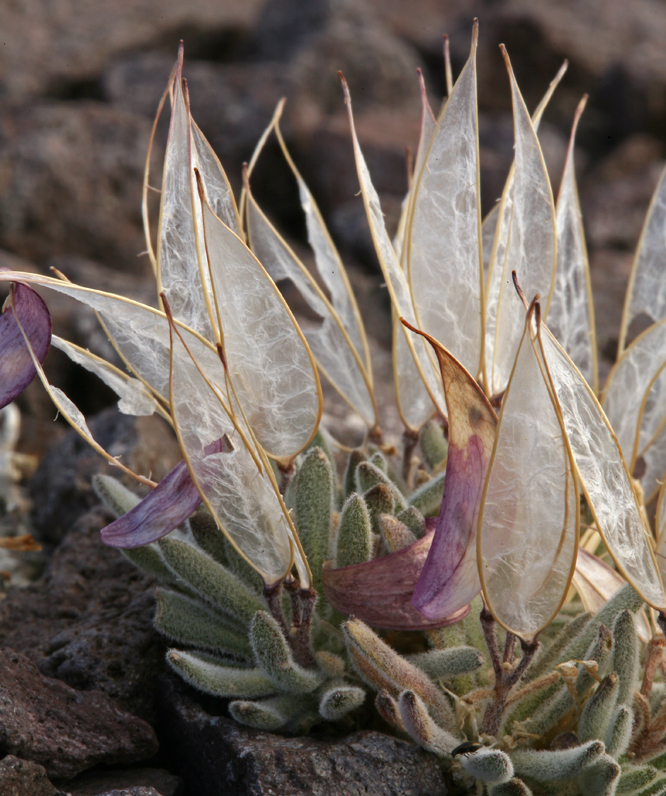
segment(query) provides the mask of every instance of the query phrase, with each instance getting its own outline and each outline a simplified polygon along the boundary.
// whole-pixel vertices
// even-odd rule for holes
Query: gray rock
[[[186,796],[265,796],[278,793],[282,796],[441,796],[447,793],[444,778],[437,758],[412,744],[377,732],[359,732],[335,741],[316,740],[310,737],[289,738],[245,728],[219,715],[211,715],[192,699],[175,679],[164,677],[161,682],[160,694],[161,710],[159,727],[162,749],[184,780]]]
[[[67,783],[66,789],[71,796],[97,796],[111,792],[132,792],[132,789],[151,789],[163,796],[179,796],[182,792],[182,780],[163,769],[147,768],[130,768],[132,769],[87,772]]]
[[[152,717],[157,675],[164,669],[165,642],[152,625],[154,610],[153,581],[141,573],[116,550],[101,544],[99,530],[110,521],[110,514],[97,509],[81,518],[72,528],[54,554],[41,578],[29,587],[11,592],[0,604],[0,644],[24,652],[38,665],[43,674],[60,679],[77,689],[99,689],[123,708],[148,720]]]
[[[0,120],[0,245],[22,256],[41,262],[55,254],[76,254],[99,260],[122,270],[151,270],[147,258],[137,261],[137,255],[145,249],[141,216],[141,196],[144,166],[150,134],[150,122],[143,118],[96,102],[60,103],[41,101],[14,108],[4,108]],[[159,145],[155,153],[156,163],[159,156]]]
[[[13,755],[9,755],[0,761],[0,793],[4,796],[57,796],[58,792],[55,786],[51,783],[43,766],[27,760],[20,759]]]
[[[126,764],[151,757],[158,749],[157,739],[151,727],[143,721],[121,710],[99,691],[79,692],[57,680],[44,677],[27,657],[7,648],[0,651],[0,748],[5,753],[38,763],[43,766],[50,777],[67,778],[102,762],[110,764]]]
[[[152,787],[135,786],[137,787],[133,787],[120,789],[116,789],[109,791],[105,791],[102,793],[95,794],[95,796],[164,796]]]

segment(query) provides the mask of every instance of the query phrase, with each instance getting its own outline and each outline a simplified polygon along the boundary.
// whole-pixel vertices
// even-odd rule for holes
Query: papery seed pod
[[[363,498],[370,515],[372,531],[377,535],[380,535],[379,519],[382,514],[392,515],[394,510],[395,503],[394,496],[390,488],[383,484],[376,484],[364,493]]]
[[[387,723],[396,728],[406,732],[406,729],[403,723],[398,702],[386,689],[382,689],[377,694],[375,700],[375,706],[377,710]]]
[[[397,519],[402,523],[414,534],[415,538],[420,538],[426,533],[426,527],[425,518],[417,508],[413,506],[408,506],[408,508],[398,514]]]
[[[445,471],[430,480],[411,494],[408,499],[409,505],[413,506],[419,510],[424,517],[433,516],[438,514],[442,501],[444,489]]]
[[[361,450],[353,450],[350,454],[347,463],[343,479],[343,496],[345,500],[353,493],[358,491],[357,485],[356,472],[360,463],[366,461],[366,457]]]
[[[357,468],[356,472],[357,490],[361,493],[365,493],[375,485],[382,484],[388,487],[392,492],[395,504],[395,512],[398,513],[404,510],[407,506],[407,502],[404,496],[392,480],[387,475],[374,465],[369,462],[361,462]]]
[[[203,604],[177,592],[157,587],[155,594],[157,605],[154,621],[155,627],[162,633],[171,639],[181,643],[212,650],[221,653],[240,657],[252,661],[252,649],[246,636],[226,626],[221,616],[206,608]]]
[[[605,738],[610,724],[611,718],[617,702],[619,690],[619,678],[615,672],[610,672],[603,680],[595,692],[586,702],[581,715],[578,726],[578,736],[581,742],[601,738]]]
[[[412,544],[417,540],[413,533],[405,525],[392,515],[384,513],[379,515],[377,526],[378,531],[388,552],[392,553],[407,547]]]
[[[496,784],[489,787],[489,796],[532,796],[532,791],[528,788],[526,784],[519,779],[515,777],[505,783]]]
[[[517,775],[521,777],[525,776],[542,782],[567,781],[573,779],[586,767],[598,760],[606,752],[602,741],[593,741],[570,749],[557,751],[541,750],[513,750],[512,755],[512,760]]]
[[[436,681],[441,678],[448,678],[476,671],[484,662],[484,656],[480,651],[472,647],[462,646],[435,650],[407,656],[408,660],[428,675],[431,679]]]
[[[319,706],[319,713],[325,720],[334,721],[338,720],[362,705],[366,697],[366,693],[363,689],[353,686],[343,685],[339,685],[328,689],[322,694]]]
[[[258,729],[268,731],[274,731],[283,727],[304,711],[304,701],[302,695],[283,695],[259,701],[236,700],[229,704],[229,711],[231,715],[238,723]]]
[[[464,770],[478,780],[490,783],[505,783],[510,781],[514,774],[514,768],[510,757],[499,749],[483,747],[473,753],[461,755],[457,757]]]
[[[448,443],[444,435],[441,423],[435,420],[430,420],[422,427],[419,437],[419,446],[424,459],[426,463],[431,469],[435,469],[446,460],[448,452]]]
[[[260,669],[251,669],[228,666],[214,656],[203,653],[169,650],[166,659],[170,666],[184,679],[196,688],[210,694],[223,697],[240,697],[253,698],[267,696],[275,693],[276,689],[274,685]]]
[[[334,472],[327,457],[320,447],[315,447],[308,452],[298,473],[298,488],[295,495],[293,519],[313,574],[313,584],[318,594],[323,595],[321,572],[323,561],[327,557],[333,505],[336,489]]]
[[[206,511],[200,510],[191,516],[189,521],[192,534],[198,546],[212,558],[220,564],[228,567],[229,564],[226,547],[228,543],[222,533],[218,528],[212,516]]]
[[[309,693],[319,686],[323,677],[318,671],[305,669],[294,661],[289,645],[277,621],[267,611],[258,611],[253,618],[250,629],[250,641],[256,659],[262,670],[278,689],[291,693]]]
[[[625,793],[639,791],[644,788],[655,780],[659,773],[658,769],[653,766],[650,765],[637,767],[625,767],[618,781],[616,791],[619,793]]]
[[[440,726],[452,733],[457,733],[457,725],[453,711],[445,697],[428,677],[416,667],[400,656],[365,624],[356,618],[346,621],[342,626],[348,651],[362,678],[372,686],[380,689],[386,687],[395,697],[405,690],[412,690],[427,704],[429,713]]]
[[[606,747],[608,754],[617,759],[627,751],[631,738],[634,715],[633,710],[625,705],[620,705],[615,712],[611,720],[608,732],[606,738]]]
[[[160,549],[169,568],[191,588],[198,594],[232,617],[246,624],[250,623],[255,613],[265,607],[263,601],[230,572],[204,553],[187,543],[176,539],[166,538],[159,541]]]
[[[400,694],[398,702],[402,722],[406,730],[416,743],[424,748],[441,756],[448,756],[458,744],[457,738],[437,725],[430,716],[427,708],[423,701],[414,691],[406,690]]]
[[[362,563],[371,559],[372,555],[372,532],[370,516],[364,500],[359,494],[352,494],[347,500],[342,509],[334,544],[333,558],[336,567],[340,568]]]
[[[114,514],[118,517],[122,516],[128,512],[140,502],[141,498],[128,489],[115,478],[101,474],[95,474],[92,478],[92,485],[94,490],[97,495]]]
[[[617,700],[619,704],[625,704],[629,706],[633,705],[634,693],[638,687],[639,655],[639,646],[634,617],[630,611],[625,609],[619,613],[613,626],[613,635],[614,645],[611,669],[617,673],[619,679]]]
[[[617,782],[621,774],[621,767],[610,755],[604,754],[594,762],[583,769],[576,778],[577,785],[585,796],[614,796]]]

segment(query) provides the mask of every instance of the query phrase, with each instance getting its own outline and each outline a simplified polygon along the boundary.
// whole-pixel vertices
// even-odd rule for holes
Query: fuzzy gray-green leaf
[[[392,553],[407,547],[417,541],[416,537],[409,529],[409,528],[392,515],[388,514],[380,514],[378,521],[378,531],[388,552]]]
[[[393,481],[383,472],[377,467],[369,462],[361,462],[356,469],[356,475],[357,489],[360,493],[364,493],[376,485],[382,484],[388,487],[391,491],[393,495],[395,507],[395,512],[399,513],[407,507],[407,502],[404,496]]]
[[[399,513],[396,518],[406,526],[413,533],[416,538],[420,538],[425,534],[426,530],[425,518],[415,506],[408,506],[405,510]]]
[[[584,796],[614,796],[616,789],[616,785],[621,773],[621,767],[610,755],[604,754],[593,763],[585,767],[576,778],[577,784]]]
[[[314,586],[319,595],[323,595],[321,571],[323,562],[327,556],[332,512],[335,493],[335,476],[329,460],[321,448],[315,447],[309,451],[302,464],[298,474],[298,486],[294,499],[294,509],[293,518],[313,575]]]
[[[357,485],[356,472],[359,465],[367,459],[361,450],[353,450],[349,456],[343,479],[343,496],[345,500],[351,495],[358,491]]]
[[[613,628],[613,635],[614,645],[611,669],[617,673],[619,679],[618,704],[632,705],[634,700],[634,693],[638,687],[639,653],[639,643],[636,631],[634,616],[629,610],[625,609],[617,615]]]
[[[419,438],[419,446],[424,459],[427,464],[432,470],[446,460],[448,453],[448,443],[444,435],[441,423],[435,420],[430,420],[425,424],[421,430]]]
[[[527,777],[542,782],[568,781],[575,778],[579,772],[596,761],[603,755],[605,750],[603,742],[599,741],[592,741],[571,749],[554,751],[546,750],[513,750],[512,758],[516,774],[521,777]]]
[[[631,740],[634,715],[633,710],[625,705],[620,705],[616,710],[611,720],[608,732],[606,738],[606,748],[608,753],[615,758],[618,758],[625,753]]]
[[[458,760],[466,772],[482,782],[495,783],[499,784],[508,782],[513,778],[514,768],[510,757],[499,749],[483,747],[475,752],[459,756]]]
[[[248,625],[257,611],[262,610],[265,606],[262,600],[229,571],[204,553],[191,545],[180,540],[165,538],[158,543],[169,568],[189,586],[205,599],[233,617]]]
[[[410,505],[418,509],[424,517],[433,516],[439,513],[443,497],[445,474],[445,470],[424,484],[410,495],[408,501]]]
[[[130,561],[135,566],[163,583],[172,584],[177,583],[177,579],[167,565],[161,555],[157,543],[153,543],[140,547],[120,550],[124,557]]]
[[[340,514],[339,524],[334,542],[334,553],[333,557],[337,568],[343,567],[366,562],[372,557],[372,533],[370,516],[364,500],[359,494],[352,494],[345,503]]]
[[[113,477],[101,474],[95,474],[92,478],[92,485],[94,490],[97,495],[114,514],[118,517],[122,516],[127,513],[141,501],[141,498],[135,494]]]
[[[345,685],[338,685],[328,689],[322,694],[319,706],[319,713],[325,720],[334,721],[338,720],[362,705],[366,696],[366,692],[361,688],[355,686]]]
[[[296,717],[303,712],[304,706],[303,696],[288,694],[257,701],[237,700],[229,704],[229,712],[238,723],[258,729],[268,731],[275,731],[283,727]]]
[[[196,688],[210,694],[223,697],[239,697],[252,698],[266,696],[275,693],[276,689],[274,685],[261,670],[227,666],[220,660],[216,661],[214,657],[203,653],[169,650],[167,654],[167,662],[185,680]]]
[[[474,672],[484,663],[484,656],[478,649],[466,646],[461,646],[428,651],[407,656],[408,660],[428,675],[431,679],[436,680]]]
[[[610,672],[603,680],[593,695],[587,699],[578,724],[578,738],[583,742],[594,739],[605,738],[609,728],[612,715],[618,699],[619,687],[619,679],[616,672]]]
[[[274,684],[278,688],[289,693],[308,693],[316,689],[322,681],[322,676],[318,671],[305,669],[295,662],[287,641],[277,621],[266,611],[258,611],[253,618],[250,629],[250,641],[257,661],[266,675]]]
[[[221,617],[209,610],[202,604],[182,594],[169,590],[158,588],[156,592],[157,607],[154,623],[158,630],[173,640],[198,647],[203,647],[221,653],[237,655],[252,661],[252,649],[247,637],[225,626]]]
[[[638,767],[628,767],[624,769],[617,784],[616,791],[618,794],[638,791],[644,788],[652,782],[658,776],[659,772],[655,767],[647,765]]]
[[[379,526],[380,518],[382,514],[392,515],[394,510],[395,502],[392,491],[385,485],[381,484],[376,484],[364,493],[363,497],[370,516],[372,530],[376,535],[380,535],[381,531]]]
[[[207,511],[199,510],[190,517],[190,527],[195,540],[198,546],[213,559],[223,566],[228,566],[228,560],[225,542],[226,539],[224,535],[219,529],[214,519]]]

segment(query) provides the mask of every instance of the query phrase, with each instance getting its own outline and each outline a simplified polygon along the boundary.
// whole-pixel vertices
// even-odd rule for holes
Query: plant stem
[[[501,659],[497,642],[495,620],[485,606],[479,615],[484,635],[489,652],[495,676],[495,684],[479,730],[480,733],[495,736],[499,729],[502,717],[511,689],[519,681],[531,662],[540,644],[536,639],[530,643],[520,640],[522,653],[520,660],[514,665],[513,660],[515,644],[518,639],[514,634],[507,632],[503,653]]]

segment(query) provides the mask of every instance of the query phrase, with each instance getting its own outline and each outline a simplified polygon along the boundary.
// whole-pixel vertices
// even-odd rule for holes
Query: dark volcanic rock
[[[116,701],[122,708],[151,720],[156,678],[164,668],[165,643],[152,626],[154,608],[153,581],[124,559],[120,552],[101,544],[99,530],[111,520],[109,514],[98,509],[85,515],[72,528],[54,554],[41,578],[28,588],[12,591],[0,605],[0,644],[24,652],[37,664],[43,674],[57,678],[80,690],[98,689]]]
[[[13,755],[9,755],[0,761],[0,793],[4,796],[58,796],[58,791],[48,778],[44,767],[36,763],[18,758]]]
[[[153,787],[136,786],[127,788],[110,790],[111,791],[106,791],[95,794],[95,796],[164,796],[164,794],[160,793]]]
[[[180,796],[182,789],[182,780],[163,769],[147,768],[134,768],[123,770],[109,770],[88,772],[67,783],[66,788],[70,796],[99,796],[117,792],[128,793],[133,793],[139,789],[156,792],[161,796]]]
[[[143,721],[117,708],[105,695],[98,691],[80,692],[57,680],[44,677],[27,657],[7,648],[0,651],[0,748],[6,754],[11,754],[42,764],[51,777],[70,777],[101,762],[110,763],[128,763],[150,757],[156,753],[158,746],[153,729]]]
[[[438,759],[411,744],[377,732],[356,733],[338,741],[321,741],[306,737],[292,738],[251,730],[220,716],[212,716],[185,694],[185,689],[171,677],[164,677],[160,684],[160,740],[162,749],[184,780],[186,796],[264,796],[278,793],[282,796],[443,796],[447,793]]]
[[[57,443],[42,460],[30,484],[29,491],[34,502],[33,523],[39,540],[51,543],[59,542],[79,517],[99,502],[91,486],[91,475],[100,472],[122,478],[82,437],[72,430]],[[90,431],[99,444],[114,456],[120,456],[123,462],[135,472],[145,475],[152,473],[153,480],[160,480],[181,458],[175,437],[163,420],[155,416],[137,418],[122,414],[113,407],[102,412],[88,422]],[[128,487],[138,490],[134,482],[124,481]]]

